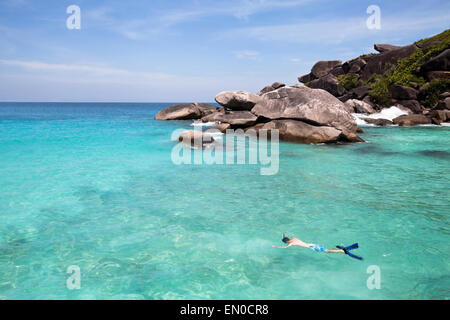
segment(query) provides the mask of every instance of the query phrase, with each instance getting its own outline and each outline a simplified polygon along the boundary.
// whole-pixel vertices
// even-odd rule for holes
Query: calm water
[[[280,173],[274,176],[259,176],[259,166],[175,166],[170,157],[174,143],[169,139],[172,131],[182,126],[189,128],[190,122],[156,122],[153,115],[168,104],[20,104],[2,103],[0,107],[0,299],[7,299],[401,299],[448,299],[450,295],[449,233],[450,189],[450,128],[427,127],[411,128],[366,128],[363,137],[370,143],[339,146],[316,146],[282,143],[280,149]],[[272,244],[281,245],[280,239],[283,232],[326,246],[359,242],[361,248],[356,252],[366,259],[361,262],[342,255],[319,254],[305,249],[273,250]],[[70,291],[66,288],[67,268],[72,265],[81,267],[81,290]],[[367,269],[371,264],[381,267],[381,290],[369,290],[366,285]]]

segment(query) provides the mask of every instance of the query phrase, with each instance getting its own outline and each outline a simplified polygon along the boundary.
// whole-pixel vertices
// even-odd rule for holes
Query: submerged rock
[[[199,148],[206,144],[210,144],[214,142],[215,141],[212,135],[203,132],[198,130],[187,130],[183,132],[182,132],[178,139],[179,141],[192,146],[199,147]]]

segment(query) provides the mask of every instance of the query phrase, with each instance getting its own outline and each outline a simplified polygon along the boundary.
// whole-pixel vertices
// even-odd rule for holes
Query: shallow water
[[[171,151],[175,143],[170,140],[171,132],[180,127],[191,128],[191,122],[158,122],[152,120],[157,111],[169,105],[165,104],[23,104],[1,103],[0,112],[0,299],[377,299],[448,299],[450,295],[449,233],[450,159],[450,127],[386,128],[364,128],[367,143],[341,146],[280,144],[280,174],[273,176],[261,176],[256,165],[175,166],[171,161]],[[327,255],[300,248],[287,250],[273,249],[272,244],[279,245],[282,232],[295,235],[306,241],[328,246],[358,242],[361,248],[355,252],[366,259],[362,262],[340,255]],[[67,267],[77,265],[81,270],[81,290],[67,290]],[[381,290],[368,290],[366,283],[368,278],[367,267],[377,265],[381,271]]]

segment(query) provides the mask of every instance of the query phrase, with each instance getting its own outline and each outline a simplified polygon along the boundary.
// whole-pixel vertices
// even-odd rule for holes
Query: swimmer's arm
[[[273,246],[271,247],[275,248],[286,249],[294,245],[290,244],[289,245],[285,247]]]

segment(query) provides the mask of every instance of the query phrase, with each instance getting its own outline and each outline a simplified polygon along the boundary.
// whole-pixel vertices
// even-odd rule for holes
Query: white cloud
[[[123,21],[114,17],[114,13],[110,8],[102,7],[88,11],[86,17],[94,21],[101,21],[104,26],[132,40],[143,39],[149,36],[160,33],[170,28],[180,24],[212,16],[231,16],[240,19],[246,20],[251,16],[258,13],[272,10],[302,6],[315,0],[235,0],[219,1],[216,0],[212,1],[198,1],[197,5],[187,7],[183,9],[176,10],[150,16]]]
[[[291,24],[274,25],[251,27],[228,30],[223,34],[228,37],[237,37],[241,36],[256,39],[262,41],[278,41],[298,43],[312,43],[337,44],[348,41],[376,35],[382,35],[390,39],[406,32],[427,30],[440,27],[448,28],[448,21],[450,21],[450,13],[440,13],[438,14],[429,12],[420,16],[408,15],[387,17],[383,18],[381,30],[369,30],[366,26],[366,16],[354,17],[343,19],[327,19],[325,18]]]
[[[79,73],[86,77],[90,76],[93,77],[108,77],[115,76],[123,78],[127,77],[158,80],[163,79],[169,79],[173,77],[172,75],[161,73],[135,72],[127,70],[107,67],[86,65],[62,64],[55,64],[38,61],[8,60],[0,59],[0,65],[3,65],[13,67],[18,67],[27,70],[32,71],[34,70],[52,72],[63,72],[71,75],[74,73]]]

